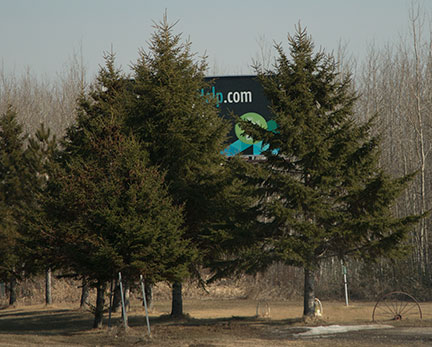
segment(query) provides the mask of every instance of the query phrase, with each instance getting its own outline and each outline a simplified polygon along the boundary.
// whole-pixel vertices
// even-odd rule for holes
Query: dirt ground
[[[432,346],[432,303],[420,303],[423,319],[414,319],[389,322],[391,327],[339,333],[331,330],[315,335],[301,335],[311,327],[322,326],[337,328],[356,325],[366,325],[370,328],[373,323],[371,319],[374,303],[351,303],[347,308],[343,302],[323,302],[323,315],[321,319],[307,322],[302,321],[302,302],[275,301],[261,302],[257,311],[263,317],[256,317],[258,301],[249,300],[235,300],[196,299],[184,301],[184,311],[188,314],[185,318],[174,320],[169,317],[170,301],[156,302],[150,314],[152,336],[148,338],[144,309],[136,301],[128,314],[130,327],[125,331],[122,326],[119,314],[113,316],[113,327],[107,328],[107,314],[104,321],[105,327],[99,330],[91,329],[93,316],[90,312],[82,312],[70,306],[55,305],[51,307],[39,305],[0,309],[0,346],[177,346],[200,347],[223,346],[318,346],[322,347],[363,346]]]

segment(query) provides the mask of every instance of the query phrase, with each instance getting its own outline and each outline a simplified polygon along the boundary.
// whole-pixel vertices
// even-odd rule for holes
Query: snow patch
[[[390,325],[355,325],[349,326],[331,325],[329,326],[321,326],[306,328],[310,330],[305,332],[294,334],[295,337],[306,337],[320,335],[343,333],[362,330],[380,329],[389,328],[394,328]]]

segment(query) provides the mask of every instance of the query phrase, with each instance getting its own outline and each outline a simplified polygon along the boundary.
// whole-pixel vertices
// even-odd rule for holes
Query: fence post
[[[128,326],[127,319],[127,314],[126,312],[125,303],[123,289],[121,276],[121,272],[119,272],[119,281],[120,291],[122,306],[122,311],[124,326],[126,330]]]
[[[147,301],[145,291],[145,286],[144,282],[143,277],[144,276],[140,275],[140,279],[142,291],[144,304],[146,317],[146,320],[148,331],[149,336],[151,336],[151,330],[150,325],[148,312]]]
[[[348,294],[347,277],[347,269],[342,260],[341,261],[342,269],[344,285],[345,294],[345,298],[346,306],[349,306],[348,298]]]

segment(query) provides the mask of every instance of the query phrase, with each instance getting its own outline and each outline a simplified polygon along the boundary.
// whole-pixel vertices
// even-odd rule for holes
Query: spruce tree
[[[101,327],[106,283],[122,272],[122,277],[130,281],[138,280],[140,273],[151,282],[164,280],[179,281],[187,274],[187,265],[193,255],[183,237],[182,224],[183,220],[181,207],[174,207],[165,185],[164,176],[153,166],[149,165],[148,158],[139,141],[124,128],[124,87],[127,81],[114,66],[114,56],[110,55],[100,73],[95,87],[88,98],[83,95],[76,124],[70,128],[55,161],[50,168],[46,193],[41,199],[46,218],[46,230],[42,235],[46,244],[53,252],[53,257],[58,265],[97,288],[97,299],[95,313],[94,327]]]
[[[27,155],[28,153],[28,166],[34,175],[34,184],[32,191],[33,198],[31,204],[27,204],[25,208],[21,210],[22,214],[22,219],[19,228],[20,237],[19,248],[26,256],[26,261],[22,263],[24,271],[27,277],[45,272],[45,299],[47,305],[52,304],[52,268],[53,261],[50,260],[43,244],[39,244],[41,229],[41,225],[37,222],[41,216],[41,210],[39,202],[40,195],[43,194],[49,177],[47,169],[52,159],[57,147],[56,137],[51,135],[51,131],[42,123],[34,135],[28,138]]]
[[[35,171],[31,164],[29,153],[26,147],[26,141],[27,137],[23,132],[22,127],[18,122],[16,114],[10,106],[5,114],[0,117],[0,278],[4,281],[10,283],[10,304],[15,304],[16,296],[16,282],[20,279],[27,256],[24,251],[20,246],[22,235],[19,229],[23,223],[23,211],[34,203],[34,190],[37,185]]]
[[[134,82],[128,124],[143,143],[152,164],[156,165],[166,172],[166,180],[174,203],[184,208],[185,221],[184,226],[187,237],[198,251],[199,257],[195,265],[203,265],[215,246],[213,234],[219,234],[211,226],[215,225],[218,213],[214,209],[217,198],[227,181],[225,164],[226,158],[221,155],[228,130],[226,122],[218,116],[215,100],[207,100],[200,95],[199,91],[206,86],[204,75],[207,68],[205,58],[197,61],[190,50],[190,42],[182,42],[181,36],[173,34],[173,26],[169,25],[165,16],[162,22],[156,25],[148,52],[142,51],[138,60],[134,67]],[[181,283],[176,283],[173,287],[173,298],[172,315],[183,315],[181,302]]]
[[[259,165],[260,174],[254,177],[253,183],[257,189],[257,194],[260,225],[254,230],[258,242],[243,255],[250,270],[264,268],[277,261],[303,268],[305,273],[304,300],[304,316],[314,315],[314,275],[323,259],[336,256],[342,258],[353,255],[372,260],[385,254],[396,253],[401,250],[405,236],[420,216],[394,217],[392,208],[398,196],[405,188],[412,176],[392,178],[379,166],[379,138],[372,135],[373,122],[361,123],[355,119],[353,107],[357,97],[352,90],[351,77],[339,75],[335,60],[322,52],[314,53],[314,44],[304,29],[299,26],[295,35],[289,37],[290,56],[286,54],[281,46],[277,45],[278,56],[274,69],[258,73],[270,102],[277,128],[272,132],[264,132],[246,123],[244,127],[252,137],[259,132],[269,146],[265,154],[267,160]]]

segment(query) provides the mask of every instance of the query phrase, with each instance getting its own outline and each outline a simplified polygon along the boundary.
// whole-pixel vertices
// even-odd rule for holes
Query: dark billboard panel
[[[271,115],[268,106],[269,104],[262,87],[256,76],[225,76],[223,77],[210,77],[205,79],[212,83],[209,89],[200,91],[202,96],[207,96],[215,98],[222,117],[228,117],[232,112],[243,119],[248,120],[270,131],[274,130],[276,127],[275,121],[271,120]],[[223,152],[228,156],[239,154],[242,155],[260,155],[264,149],[262,142],[258,139],[253,139],[248,136],[243,134],[243,130],[238,125],[234,123],[229,135],[229,144]]]

